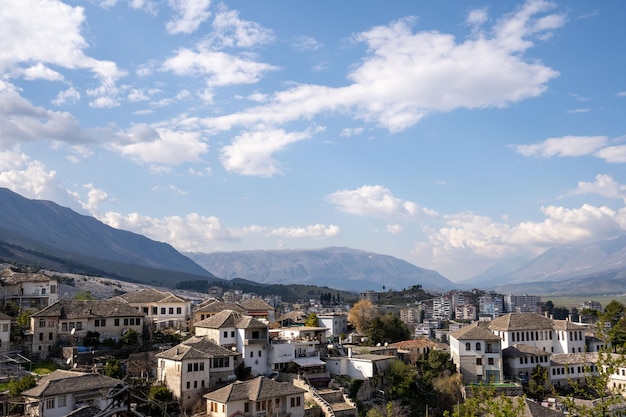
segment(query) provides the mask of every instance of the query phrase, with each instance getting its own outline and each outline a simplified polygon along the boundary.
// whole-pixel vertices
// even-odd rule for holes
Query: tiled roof
[[[52,278],[42,273],[36,273],[16,272],[9,268],[0,271],[0,279],[5,283],[9,285],[14,285],[25,282],[47,282],[51,280],[57,280],[54,278]]]
[[[203,337],[198,337],[194,336],[174,347],[165,351],[154,355],[158,358],[170,359],[178,361],[196,359],[208,359],[216,357],[224,357],[237,356],[237,353],[215,344]]]
[[[569,365],[584,364],[595,363],[599,360],[597,352],[589,352],[587,353],[572,353],[552,354],[550,357],[551,365]]]
[[[8,315],[2,312],[0,312],[0,321],[12,320],[12,318]]]
[[[260,298],[253,298],[240,302],[239,305],[246,310],[276,310],[271,306],[262,299]]]
[[[170,292],[162,291],[152,288],[145,288],[138,291],[129,292],[113,298],[118,298],[130,304],[160,303],[186,303],[186,300],[173,294]]]
[[[231,310],[236,311],[242,314],[245,310],[241,307],[235,303],[228,303],[221,301],[217,300],[213,300],[208,303],[202,304],[197,308],[196,307],[195,312],[199,312],[216,313],[225,310]]]
[[[540,314],[527,312],[521,313],[510,313],[496,318],[489,322],[489,328],[492,330],[508,331],[517,330],[549,330],[553,329],[553,320]]]
[[[581,324],[575,323],[569,320],[553,320],[554,324],[554,329],[557,330],[585,330],[588,326],[583,325]]]
[[[42,396],[51,396],[63,394],[72,394],[99,390],[105,388],[112,388],[115,384],[123,382],[120,380],[96,373],[86,373],[63,370],[55,370],[55,371],[41,378],[36,386],[28,390],[22,392],[23,396],[38,398]]]
[[[437,348],[437,343],[433,341],[426,339],[412,339],[410,340],[406,340],[393,343],[389,344],[388,347],[394,347],[400,349],[406,349],[429,348]]]
[[[531,345],[523,344],[517,344],[508,347],[502,351],[503,356],[508,357],[514,357],[537,356],[542,356],[551,355],[551,353],[538,348]]]
[[[61,300],[33,314],[32,317],[56,317],[64,319],[99,317],[145,317],[144,313],[129,305],[118,300]]]
[[[207,393],[203,397],[209,400],[224,403],[247,400],[256,401],[266,399],[270,399],[285,395],[294,395],[304,393],[305,389],[299,388],[288,382],[279,382],[262,376],[260,376],[254,379],[245,381],[238,381],[220,389]]]
[[[212,316],[200,321],[195,324],[195,327],[199,327],[216,329],[233,327],[242,329],[251,328],[267,328],[268,326],[264,323],[252,317],[244,315],[232,310],[224,310]]]
[[[501,340],[498,336],[493,333],[477,323],[474,323],[449,333],[449,336],[454,338],[457,340]]]

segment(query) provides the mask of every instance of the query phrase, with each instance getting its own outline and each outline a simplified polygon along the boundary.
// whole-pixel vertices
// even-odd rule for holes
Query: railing
[[[304,376],[304,379],[309,388],[309,390],[313,395],[313,396],[316,401],[324,411],[325,417],[336,417],[335,413],[331,405],[323,397],[319,395],[316,388],[313,387],[306,376]]]

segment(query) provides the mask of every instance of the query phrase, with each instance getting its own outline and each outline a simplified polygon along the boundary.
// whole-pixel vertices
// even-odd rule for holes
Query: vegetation
[[[373,318],[367,327],[365,333],[368,337],[369,342],[372,344],[385,343],[387,342],[392,343],[412,338],[411,337],[411,332],[406,324],[400,320],[398,316],[391,312],[387,312],[385,315],[378,314]]]
[[[33,364],[32,368],[32,372],[39,375],[45,375],[50,373],[58,369],[59,369],[59,365],[55,362],[50,360],[48,360],[39,362]]]
[[[119,360],[115,359],[109,359],[105,364],[103,370],[104,374],[110,377],[120,379],[123,377],[123,373],[121,364]]]
[[[9,395],[13,397],[19,396],[22,392],[27,390],[36,386],[36,381],[35,376],[29,375],[20,379],[9,381],[8,387]]]
[[[76,300],[83,300],[81,301],[90,300],[94,300],[97,298],[96,297],[92,295],[90,291],[89,291],[80,290],[75,293],[74,298]]]
[[[304,325],[308,327],[316,327],[319,325],[318,322],[318,318],[316,313],[315,312],[311,312],[308,316],[306,320]]]
[[[377,308],[370,300],[364,299],[354,304],[350,310],[348,316],[348,320],[356,329],[358,333],[365,335],[372,321],[376,316],[378,312]]]

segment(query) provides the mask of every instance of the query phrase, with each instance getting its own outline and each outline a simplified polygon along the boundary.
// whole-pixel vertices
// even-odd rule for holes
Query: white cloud
[[[82,206],[86,210],[91,213],[97,213],[99,205],[104,202],[112,201],[104,190],[99,189],[94,187],[93,183],[89,183],[82,186],[88,191],[87,196],[87,202],[80,202]]]
[[[314,38],[307,36],[300,36],[295,38],[293,44],[294,48],[298,50],[305,51],[313,51],[321,49],[325,46]]]
[[[66,90],[60,91],[52,102],[53,105],[60,106],[66,104],[74,104],[80,100],[81,96],[79,92],[74,87],[70,87]]]
[[[618,92],[616,95],[619,97],[626,97],[626,91],[620,91],[622,92]]]
[[[326,200],[337,207],[340,211],[360,216],[365,216],[391,218],[405,218],[409,219],[424,215],[429,216],[436,216],[434,211],[424,208],[413,202],[400,199],[396,197],[386,188],[377,184],[376,186],[363,186],[354,190],[343,190],[335,192],[326,196]]]
[[[591,111],[591,109],[589,108],[580,108],[576,109],[568,110],[567,113],[572,114],[583,113],[587,113]]]
[[[386,230],[389,234],[393,234],[394,235],[399,234],[404,231],[404,229],[401,225],[397,224],[389,224],[391,225],[387,225]]]
[[[514,147],[517,152],[525,156],[538,156],[546,158],[550,158],[555,156],[562,157],[577,157],[591,154],[606,145],[608,139],[604,136],[567,136],[556,138],[550,138],[536,144],[526,145],[519,145]]]
[[[349,137],[362,134],[364,132],[364,128],[344,128],[346,129],[342,129],[340,135],[343,137]]]
[[[196,31],[202,23],[208,19],[211,15],[208,9],[212,0],[168,0],[169,6],[173,9],[176,14],[175,19],[169,21],[166,25],[167,31],[172,34],[185,33],[187,34]]]
[[[36,64],[36,65],[26,68],[21,71],[23,78],[27,80],[31,80],[42,79],[50,81],[60,81],[64,80],[63,75],[53,70],[46,66],[41,63]]]
[[[271,230],[271,234],[274,235],[289,238],[322,238],[335,237],[340,235],[340,228],[335,225],[329,225],[315,224],[302,228],[282,227]]]
[[[610,163],[626,163],[626,145],[621,145],[617,146],[610,146],[597,151],[595,155],[600,158]]]
[[[291,144],[302,140],[309,139],[315,133],[319,132],[322,128],[315,128],[300,132],[286,132],[281,129],[264,129],[242,133],[234,138],[232,144],[225,146],[221,149],[221,161],[223,165],[228,171],[232,171],[244,175],[272,176],[284,172],[279,162],[274,159],[272,155],[280,151]]]
[[[122,154],[128,156],[139,162],[175,165],[187,162],[201,162],[200,156],[208,152],[208,145],[204,142],[199,132],[176,131],[165,128],[154,128],[144,124],[137,124],[118,136],[118,142],[108,145],[113,149]]]
[[[470,11],[466,19],[466,23],[471,26],[479,26],[487,22],[488,18],[488,13],[486,8],[481,9],[477,9]]]
[[[607,198],[626,199],[626,185],[619,184],[612,176],[604,174],[605,175],[597,175],[594,182],[584,182],[582,181],[578,183],[578,187],[574,190],[568,192],[568,195],[596,194]]]
[[[417,123],[425,116],[433,112],[447,112],[458,108],[479,109],[487,107],[504,107],[511,103],[538,96],[546,90],[548,81],[558,76],[557,72],[536,60],[524,59],[523,52],[533,45],[533,37],[543,30],[557,26],[557,18],[538,24],[535,15],[543,13],[548,7],[541,7],[535,2],[530,2],[527,7],[499,22],[492,37],[482,36],[457,42],[454,36],[431,31],[412,33],[412,19],[404,19],[355,35],[354,40],[366,44],[369,53],[347,77],[353,84],[335,88],[313,85],[300,85],[275,94],[267,105],[251,108],[242,112],[207,120],[207,124],[219,129],[230,129],[233,125],[278,124],[299,119],[307,119],[323,112],[349,111],[355,118],[377,124],[393,132],[401,131]]]
[[[274,35],[272,30],[264,28],[255,22],[241,20],[237,11],[228,10],[223,4],[215,15],[212,26],[214,31],[206,40],[211,46],[221,48],[226,47],[249,48],[270,43],[274,41]]]

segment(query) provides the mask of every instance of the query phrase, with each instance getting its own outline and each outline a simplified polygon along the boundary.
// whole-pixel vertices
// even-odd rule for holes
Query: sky
[[[31,199],[51,200],[115,227],[168,243],[181,252],[201,252],[346,247],[394,256],[423,268],[434,269],[456,283],[466,280],[501,262],[537,256],[552,247],[586,243],[621,236],[626,230],[626,3],[621,1],[592,2],[584,0],[550,1],[332,1],[91,0],[87,1],[3,0],[0,12],[0,185]]]

